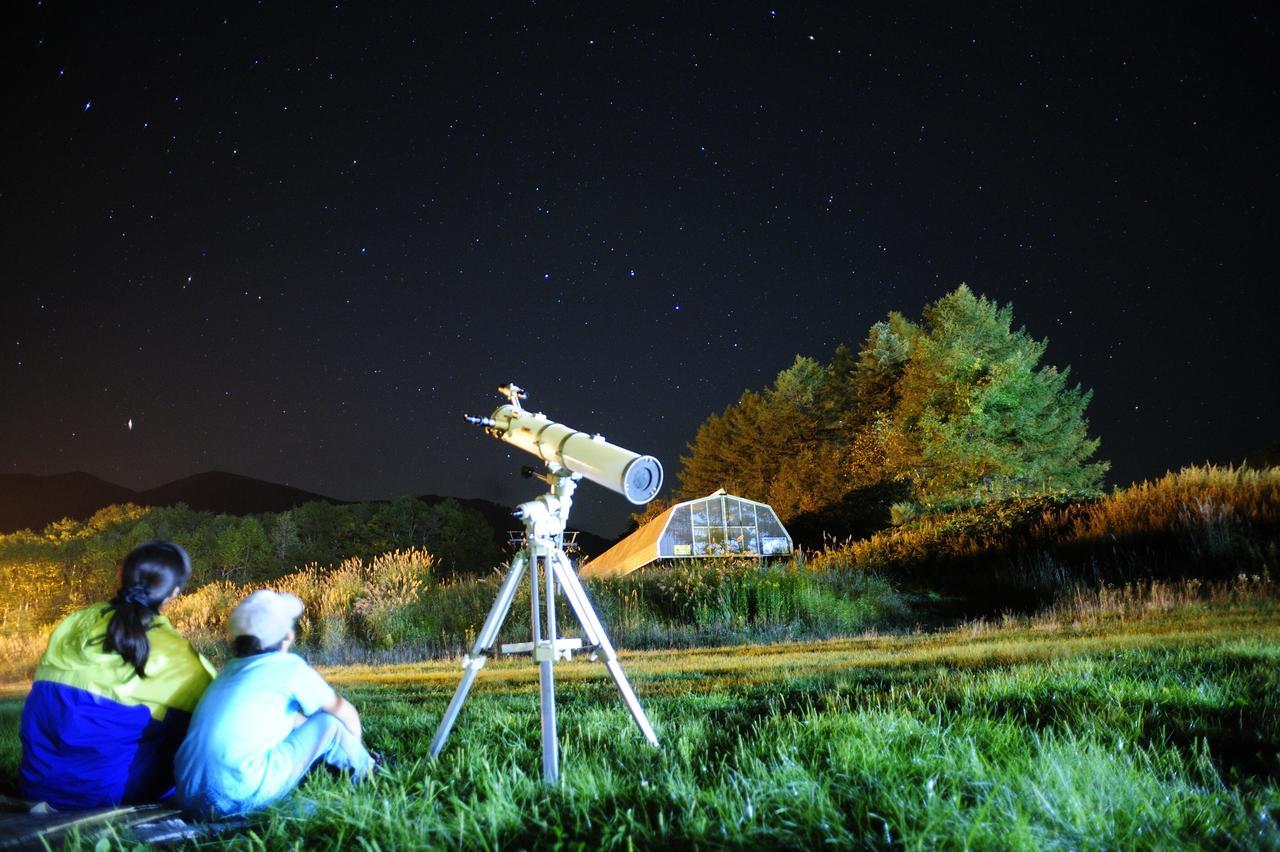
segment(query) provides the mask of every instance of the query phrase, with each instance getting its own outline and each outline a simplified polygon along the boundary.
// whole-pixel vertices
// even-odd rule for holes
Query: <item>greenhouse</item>
[[[771,507],[766,504],[727,494],[721,490],[707,497],[674,505],[599,556],[583,564],[579,573],[586,578],[625,575],[659,559],[722,557],[766,557],[791,554],[792,540]]]

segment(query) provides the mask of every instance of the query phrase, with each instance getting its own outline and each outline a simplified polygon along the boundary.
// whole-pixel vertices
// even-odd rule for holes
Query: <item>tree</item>
[[[792,366],[780,372],[773,385],[762,393],[746,390],[737,403],[727,407],[722,414],[710,416],[700,427],[694,441],[686,446],[690,454],[681,458],[679,499],[693,499],[714,492],[718,487],[753,500],[767,501],[771,489],[785,468],[805,450],[813,450],[821,443],[819,397],[826,375],[822,365],[810,358],[797,356]]]
[[[693,442],[687,445],[690,455],[681,457],[678,496],[684,500],[710,493],[722,487],[740,494],[753,489],[762,495],[764,477],[753,449],[763,444],[759,437],[766,429],[761,426],[767,421],[763,396],[749,390],[744,392],[737,403],[729,406],[719,415],[713,414],[699,427]]]
[[[502,556],[491,526],[478,511],[464,507],[455,499],[448,498],[429,508],[424,521],[426,546],[439,570],[447,574],[484,574],[499,564]]]
[[[895,386],[897,397],[885,436],[886,464],[895,477],[911,484],[915,498],[926,507],[955,502],[971,502],[1061,491],[1086,492],[1098,489],[1108,464],[1089,460],[1100,443],[1088,436],[1084,413],[1092,394],[1066,384],[1070,371],[1038,366],[1048,342],[1033,340],[1024,329],[1012,330],[1012,306],[1000,307],[963,285],[924,309],[924,330],[911,338],[907,357]]]
[[[291,510],[287,510],[275,515],[269,523],[264,522],[272,554],[280,564],[290,566],[294,564],[300,545],[298,526]]]
[[[911,353],[913,341],[921,334],[919,328],[897,312],[892,312],[886,320],[873,324],[866,339],[859,349],[857,363],[853,370],[854,396],[857,408],[863,417],[862,426],[869,425],[876,417],[890,414],[897,405],[900,393],[900,380]]]
[[[337,562],[349,555],[362,555],[358,530],[352,513],[347,506],[338,506],[322,501],[311,501],[293,509],[292,514],[297,530],[299,542],[296,558],[298,562],[326,564]]]
[[[367,522],[366,527],[372,553],[380,553],[422,545],[425,540],[425,528],[430,508],[414,496],[400,496],[379,505]]]
[[[680,500],[675,496],[662,496],[654,499],[643,506],[640,510],[629,515],[630,524],[624,535],[627,535],[649,522],[655,519]]]
[[[872,326],[856,352],[841,344],[827,365],[800,356],[763,391],[745,390],[738,402],[705,420],[682,460],[676,499],[694,499],[720,488],[771,504],[784,522],[799,521],[817,531],[839,535],[860,534],[888,521],[890,504],[908,498],[920,508],[1060,491],[1089,492],[1098,489],[1108,464],[1091,460],[1099,441],[1088,436],[1084,412],[1091,394],[1068,384],[1069,371],[1039,365],[1048,342],[1033,340],[1024,329],[1012,330],[1012,309],[976,296],[964,285],[925,308],[921,326],[896,312]]]
[[[260,579],[275,573],[271,568],[272,552],[270,542],[260,522],[254,516],[218,516],[223,525],[217,536],[217,549],[213,560],[224,578],[242,581]]]
[[[793,452],[788,454],[770,483],[764,499],[785,523],[802,514],[820,512],[854,486],[850,454],[848,445],[831,440],[815,440],[801,443]]]

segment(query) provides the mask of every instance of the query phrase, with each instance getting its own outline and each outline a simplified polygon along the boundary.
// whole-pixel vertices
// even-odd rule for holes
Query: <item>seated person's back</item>
[[[180,546],[166,542],[149,542],[132,551],[123,562],[120,592],[109,602],[98,603],[69,615],[56,628],[35,673],[33,687],[23,707],[20,729],[22,752],[18,784],[23,796],[64,810],[157,801],[173,788],[173,757],[184,736],[191,712],[214,675],[214,668],[157,612],[190,578],[190,561]]]

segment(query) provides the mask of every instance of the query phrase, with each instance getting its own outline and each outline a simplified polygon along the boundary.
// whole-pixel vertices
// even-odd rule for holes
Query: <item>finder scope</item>
[[[519,403],[527,394],[514,383],[500,386],[497,393],[509,400],[487,417],[465,416],[468,421],[483,426],[488,434],[544,460],[548,465],[563,468],[624,496],[633,504],[643,505],[655,497],[663,481],[662,465],[655,457],[638,454],[607,442],[601,434],[589,435],[548,419],[544,414],[526,412]]]

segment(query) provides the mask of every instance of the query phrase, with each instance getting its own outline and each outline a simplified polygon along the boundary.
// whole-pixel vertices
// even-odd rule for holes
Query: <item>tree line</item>
[[[737,402],[704,420],[681,460],[678,488],[669,500],[635,517],[641,523],[675,501],[702,497],[718,488],[770,504],[798,536],[864,534],[895,520],[997,500],[1045,494],[1096,494],[1109,463],[1093,459],[1100,442],[1089,434],[1085,411],[1092,393],[1069,383],[1070,370],[1041,363],[1048,343],[1013,327],[1012,305],[1001,306],[962,285],[924,308],[918,323],[897,312],[872,325],[858,348],[840,344],[828,364],[800,355],[764,390],[745,390]]]
[[[83,522],[65,518],[38,532],[24,531],[0,536],[0,566],[16,566],[27,563],[51,563],[67,566],[69,576],[113,577],[123,556],[140,543],[157,538],[180,542],[193,557],[193,586],[217,579],[239,582],[265,582],[304,564],[335,565],[352,556],[367,559],[389,551],[421,547],[431,553],[437,574],[482,574],[499,564],[503,557],[492,527],[479,512],[449,498],[433,504],[406,495],[384,502],[341,504],[313,501],[284,512],[237,516],[194,511],[182,504],[170,507],[143,507],[127,504],[105,507]]]

